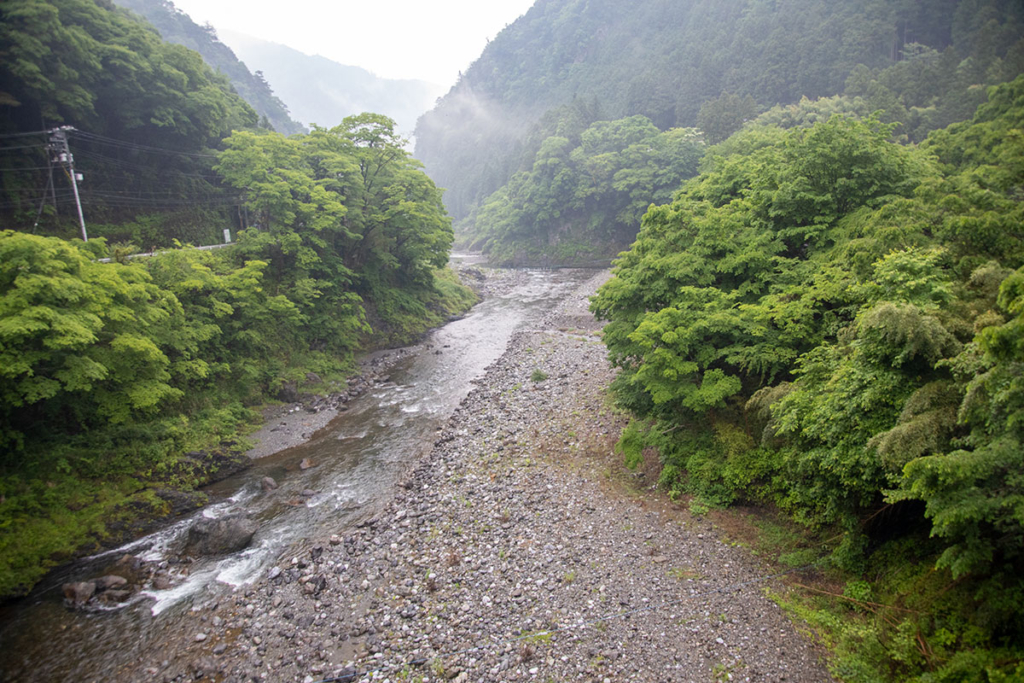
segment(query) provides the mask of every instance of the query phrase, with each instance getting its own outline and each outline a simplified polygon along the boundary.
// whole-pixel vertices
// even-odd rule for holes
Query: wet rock
[[[198,509],[207,503],[208,499],[206,495],[198,491],[183,491],[167,488],[161,488],[154,491],[155,495],[164,501],[168,504],[168,514],[171,516],[180,516],[191,512]]]
[[[275,479],[269,476],[264,476],[261,481],[261,487],[263,491],[267,492],[272,491],[277,489],[279,485]]]
[[[94,580],[96,590],[101,591],[112,589],[120,588],[128,584],[128,580],[122,576],[114,575],[108,575],[95,579]]]
[[[241,515],[229,515],[215,519],[204,518],[197,520],[189,530],[186,550],[189,554],[206,555],[215,555],[235,552],[248,546],[258,528],[258,523],[251,518]]]
[[[66,600],[76,607],[80,607],[90,600],[96,591],[96,584],[92,582],[74,582],[72,583],[67,583],[63,585],[63,592]]]
[[[299,466],[300,470],[306,470],[311,468],[315,466],[314,462],[308,458],[301,459]]]
[[[100,599],[109,604],[114,603],[114,604],[124,602],[128,600],[132,596],[132,592],[128,590],[107,590],[100,594]]]

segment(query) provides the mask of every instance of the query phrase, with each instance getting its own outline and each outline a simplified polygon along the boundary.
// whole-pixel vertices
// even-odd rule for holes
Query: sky
[[[200,25],[210,22],[217,30],[232,31],[283,44],[308,54],[317,54],[343,64],[362,67],[384,78],[411,78],[425,80],[447,88],[482,52],[488,40],[528,10],[535,0],[287,0],[173,0],[175,5]]]

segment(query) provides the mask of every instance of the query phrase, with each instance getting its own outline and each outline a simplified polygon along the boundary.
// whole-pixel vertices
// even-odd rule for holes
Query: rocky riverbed
[[[613,376],[586,301],[608,273],[589,280],[534,329],[517,332],[507,350],[442,429],[429,456],[411,472],[382,511],[359,527],[291,550],[256,583],[191,609],[191,624],[115,675],[117,680],[164,681],[202,679],[230,681],[569,681],[830,681],[818,651],[764,594],[773,570],[719,539],[711,525],[659,500],[658,494],[633,493],[613,485],[618,457],[610,454],[625,418],[607,407],[604,390]]]

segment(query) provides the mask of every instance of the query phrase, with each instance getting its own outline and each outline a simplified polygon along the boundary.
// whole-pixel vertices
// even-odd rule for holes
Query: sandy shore
[[[615,484],[624,474],[612,449],[626,418],[606,405],[605,390],[613,375],[598,335],[600,327],[587,312],[587,299],[608,275],[592,278],[533,329],[517,332],[505,353],[451,418],[428,457],[410,474],[380,515],[362,527],[326,539],[300,554],[284,556],[265,578],[225,599],[192,608],[193,629],[170,636],[123,680],[342,681],[830,681],[818,651],[763,592],[777,587],[772,571],[742,549],[721,541],[707,521],[692,517],[657,494]]]

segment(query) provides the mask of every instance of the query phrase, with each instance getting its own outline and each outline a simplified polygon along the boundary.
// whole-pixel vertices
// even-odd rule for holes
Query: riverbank
[[[598,333],[599,327],[586,310],[587,298],[607,275],[592,278],[533,329],[520,331],[440,433],[431,453],[408,476],[381,513],[360,528],[283,555],[266,577],[227,598],[192,607],[191,622],[117,677],[123,680],[183,680],[201,675],[223,681],[406,680],[504,681],[509,680],[753,680],[820,681],[830,679],[817,651],[763,592],[771,570],[718,538],[710,524],[662,502],[658,496],[628,495],[615,485],[618,457],[609,453],[625,420],[605,406],[604,389],[612,377]]]
[[[338,415],[347,410],[347,404],[375,386],[388,382],[391,368],[405,358],[426,351],[436,351],[430,343],[422,342],[398,349],[378,349],[367,352],[358,360],[358,372],[349,379],[344,390],[323,396],[296,396],[294,401],[265,405],[261,410],[263,421],[261,426],[246,437],[253,445],[246,453],[251,459],[262,458],[305,443],[330,424]],[[525,280],[524,271],[505,269],[482,268],[475,265],[455,265],[454,269],[462,283],[473,290],[482,301],[495,292],[510,289]]]

